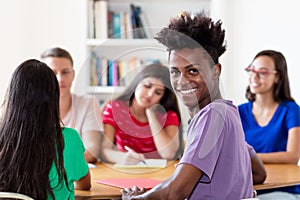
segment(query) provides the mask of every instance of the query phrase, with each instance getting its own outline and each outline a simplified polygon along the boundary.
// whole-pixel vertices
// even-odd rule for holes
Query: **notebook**
[[[111,179],[105,179],[95,180],[96,183],[103,184],[116,187],[123,188],[131,188],[134,186],[141,188],[143,187],[147,189],[147,190],[152,188],[163,181],[159,180],[146,178],[113,178]]]
[[[136,164],[132,165],[119,164],[115,164],[114,167],[117,168],[163,168],[167,166],[167,160],[165,159],[145,159],[145,164],[144,162],[140,162]]]

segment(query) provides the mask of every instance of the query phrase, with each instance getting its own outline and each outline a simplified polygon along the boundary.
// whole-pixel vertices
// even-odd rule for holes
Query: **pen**
[[[124,146],[125,150],[132,152],[136,152],[135,151],[127,146]],[[147,166],[148,166],[145,160],[140,159],[133,157],[131,158],[133,158],[140,161]]]

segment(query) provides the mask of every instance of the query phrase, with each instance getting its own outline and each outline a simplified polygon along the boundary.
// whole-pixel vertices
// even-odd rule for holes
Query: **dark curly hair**
[[[219,21],[213,23],[212,19],[206,16],[202,13],[197,13],[193,15],[187,12],[183,12],[180,17],[174,18],[170,20],[170,24],[164,28],[156,35],[155,39],[167,47],[169,52],[173,50],[179,50],[185,48],[197,48],[201,47],[204,48],[214,62],[214,64],[219,63],[219,58],[226,50],[226,44],[224,44],[225,30],[221,28],[222,23]]]

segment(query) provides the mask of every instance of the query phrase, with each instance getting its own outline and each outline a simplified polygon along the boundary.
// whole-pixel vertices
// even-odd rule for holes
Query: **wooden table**
[[[79,200],[84,199],[119,199],[121,196],[121,188],[114,187],[102,184],[96,183],[95,184],[94,180],[110,178],[148,178],[161,180],[165,180],[169,178],[173,173],[175,169],[175,165],[179,161],[173,161],[168,163],[167,167],[160,169],[121,169],[116,169],[111,166],[113,165],[98,163],[95,168],[90,168],[91,175],[92,179],[92,186],[91,190],[75,190],[75,198]]]
[[[267,176],[266,181],[262,184],[254,185],[254,189],[256,190],[269,189],[281,187],[290,186],[300,184],[300,168],[298,165],[292,164],[265,164],[265,165],[267,172]]]
[[[175,164],[179,161],[175,161],[169,163],[167,167],[162,169],[128,169],[121,171],[112,167],[112,165],[104,164],[100,163],[96,165],[97,168],[90,168],[92,179],[92,186],[91,190],[75,190],[75,198],[79,200],[84,199],[118,199],[121,197],[120,188],[110,186],[96,183],[95,184],[94,180],[101,179],[117,177],[118,178],[151,178],[161,180],[165,180],[169,178],[173,173],[175,169]],[[253,185],[255,190],[270,189],[275,188],[295,185],[300,184],[300,167],[296,165],[286,164],[267,164],[265,165],[267,172],[267,178],[264,184]]]

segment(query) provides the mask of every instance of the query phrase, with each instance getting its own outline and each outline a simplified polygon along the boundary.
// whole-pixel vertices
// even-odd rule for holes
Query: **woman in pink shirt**
[[[178,103],[170,82],[169,72],[168,68],[159,64],[150,64],[142,69],[142,70],[122,94],[117,98],[105,105],[103,113],[103,119],[105,138],[103,145],[103,156],[102,160],[113,163],[134,164],[146,158],[162,158],[171,160],[176,158],[181,154],[182,148],[182,137],[180,124],[181,120]]]

